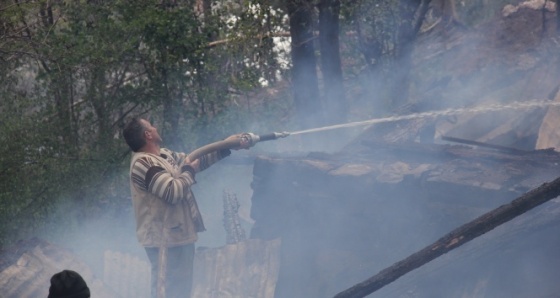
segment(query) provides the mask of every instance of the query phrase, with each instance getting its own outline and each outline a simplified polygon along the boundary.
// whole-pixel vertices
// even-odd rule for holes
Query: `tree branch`
[[[267,38],[274,37],[290,37],[290,33],[288,32],[277,32],[279,33],[274,33],[270,34],[270,33],[265,34],[261,34],[256,37],[258,39],[263,40]],[[209,48],[229,43],[236,38],[228,38],[226,39],[218,40],[211,42],[208,43],[206,47]]]

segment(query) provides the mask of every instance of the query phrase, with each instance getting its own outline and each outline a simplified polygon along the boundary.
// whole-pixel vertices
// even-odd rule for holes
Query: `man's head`
[[[71,270],[64,270],[60,272],[53,275],[50,280],[50,285],[48,298],[90,298],[90,291],[86,283],[82,277],[76,272]]]
[[[133,152],[137,152],[141,149],[147,144],[154,144],[158,146],[161,144],[162,140],[156,128],[151,125],[149,121],[139,118],[133,118],[125,127],[123,130],[123,135],[127,143]]]

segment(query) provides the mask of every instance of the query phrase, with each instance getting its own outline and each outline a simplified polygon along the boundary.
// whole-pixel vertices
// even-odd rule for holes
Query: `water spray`
[[[518,102],[504,105],[496,104],[467,108],[449,109],[437,111],[424,112],[386,117],[348,123],[303,130],[287,133],[290,135],[294,135],[311,133],[342,128],[361,126],[390,122],[423,118],[432,118],[442,116],[449,116],[470,113],[479,113],[513,109],[513,110],[552,106],[560,106],[560,102],[526,101],[528,102]]]
[[[382,123],[416,119],[423,118],[433,118],[443,116],[449,116],[470,113],[480,113],[507,110],[511,110],[526,109],[553,106],[560,106],[560,102],[556,102],[537,100],[522,102],[517,102],[509,104],[495,104],[466,108],[448,109],[437,111],[415,113],[406,115],[399,115],[354,122],[321,127],[290,132],[275,132],[263,135],[259,135],[252,133],[244,133],[239,135],[238,138],[228,139],[210,144],[202,147],[189,154],[191,161],[209,152],[221,149],[233,149],[238,147],[242,144],[248,144],[248,147],[252,147],[259,142],[279,139],[292,135],[298,135],[351,127],[363,126]]]

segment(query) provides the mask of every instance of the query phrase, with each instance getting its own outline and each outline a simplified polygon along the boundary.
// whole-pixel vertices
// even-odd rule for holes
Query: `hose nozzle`
[[[242,134],[242,138],[246,138],[249,142],[251,147],[255,145],[256,143],[264,141],[274,140],[280,138],[284,138],[290,135],[290,133],[288,132],[274,132],[272,133],[267,134],[263,135],[260,135],[260,136],[253,133],[244,133]]]

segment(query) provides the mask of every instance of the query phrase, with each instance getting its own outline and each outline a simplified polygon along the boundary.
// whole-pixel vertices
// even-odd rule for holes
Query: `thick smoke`
[[[316,198],[310,204],[293,205],[293,213],[311,212],[325,215],[322,219],[329,231],[321,231],[314,239],[303,239],[301,231],[318,226],[317,217],[298,217],[299,223],[289,223],[290,215],[280,215],[278,225],[294,224],[293,234],[283,240],[286,245],[281,259],[293,269],[300,261],[303,268],[290,272],[283,272],[277,289],[278,297],[291,297],[285,293],[301,293],[297,286],[322,288],[321,297],[331,296],[365,279],[431,243],[449,231],[514,198],[486,198],[490,202],[483,208],[466,208],[445,204],[438,206],[417,189],[381,189],[370,195],[380,202],[373,210],[359,210],[367,203],[359,199],[355,189],[338,189],[336,185],[323,185],[337,194],[342,202],[322,201]],[[551,45],[533,39],[533,31],[523,34],[525,17],[513,15],[503,19],[497,14],[498,21],[484,27],[475,27],[472,34],[466,29],[437,27],[419,37],[411,77],[411,97],[420,112],[477,105],[492,102],[522,101],[532,99],[544,99],[557,82],[560,73],[552,66],[557,59],[550,53]],[[558,224],[538,223],[518,219],[410,273],[371,297],[458,297],[532,297],[541,297],[559,292],[555,268],[560,268],[557,254],[559,243],[549,236],[558,228]],[[225,189],[236,194],[241,204],[240,215],[248,236],[256,219],[250,217],[254,160],[257,155],[306,158],[313,152],[332,153],[333,158],[366,131],[376,127],[356,127],[317,133],[290,136],[284,139],[258,144],[250,150],[234,151],[232,155],[199,175],[194,190],[208,230],[201,234],[196,246],[217,247],[225,244],[225,234],[222,224],[222,196]],[[528,111],[445,117],[429,120],[433,128],[431,142],[443,142],[437,138],[446,135],[531,150],[539,125],[537,120],[544,110]],[[130,208],[115,222],[102,219],[87,223],[75,234],[62,233],[52,237],[53,241],[71,249],[88,263],[100,277],[103,273],[102,261],[104,250],[116,250],[146,259],[144,251],[136,241],[133,215]],[[396,111],[372,111],[370,101],[376,94],[363,94],[358,98],[353,98],[351,120],[366,120],[377,115],[390,115]],[[537,220],[543,214],[554,211],[559,203],[555,201],[530,212],[526,218]],[[329,224],[337,214],[332,209],[333,204],[352,211],[357,215],[335,221],[341,225]],[[245,125],[245,131],[268,134],[263,128],[272,129],[273,125],[262,119],[257,123]],[[285,195],[301,195],[296,192],[297,185],[273,185],[286,191]],[[530,19],[539,20],[540,11],[519,10]],[[361,211],[372,216],[366,222],[355,222]],[[294,131],[296,126],[274,128],[278,131]],[[447,219],[438,226],[430,225],[439,217]],[[286,182],[286,173],[279,173],[278,181]],[[336,271],[316,271],[317,268],[336,268]],[[400,127],[404,122],[394,122],[386,125]],[[520,27],[521,33],[511,31],[513,27]],[[448,214],[433,214],[436,209]],[[352,256],[345,255],[347,251],[354,252]]]

